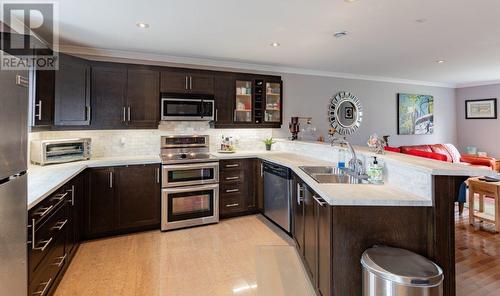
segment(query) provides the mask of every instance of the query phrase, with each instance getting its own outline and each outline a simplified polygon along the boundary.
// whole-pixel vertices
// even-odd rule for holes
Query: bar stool
[[[473,226],[476,218],[482,221],[486,221],[493,222],[495,226],[495,231],[500,233],[500,225],[499,221],[500,217],[500,182],[487,182],[479,180],[479,178],[471,178],[467,180],[469,188],[469,224]],[[484,198],[487,197],[494,198],[495,212],[493,216],[484,212]],[[474,198],[475,194],[479,194],[479,211],[475,211],[474,208],[475,199]]]

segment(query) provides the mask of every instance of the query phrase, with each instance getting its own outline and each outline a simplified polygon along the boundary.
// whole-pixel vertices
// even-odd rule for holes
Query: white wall
[[[500,118],[494,119],[465,119],[465,100],[474,99],[500,98],[500,84],[483,86],[460,88],[456,90],[457,104],[457,119],[458,143],[461,150],[464,151],[467,146],[476,146],[479,151],[484,151],[494,157],[500,158]]]
[[[455,112],[455,89],[435,87],[349,79],[292,74],[281,74],[284,82],[284,123],[281,130],[272,134],[276,137],[289,137],[288,124],[291,116],[300,116],[313,117],[312,125],[318,127],[318,132],[326,137],[329,126],[328,117],[328,107],[332,96],[341,91],[350,91],[359,98],[365,111],[363,121],[359,130],[349,138],[354,144],[365,145],[370,134],[375,133],[379,135],[391,135],[390,140],[391,146],[431,143],[456,143],[457,139],[455,123],[456,119]],[[397,135],[397,95],[400,92],[430,95],[434,95],[435,112],[434,117],[435,125],[434,134],[430,135],[407,136]]]

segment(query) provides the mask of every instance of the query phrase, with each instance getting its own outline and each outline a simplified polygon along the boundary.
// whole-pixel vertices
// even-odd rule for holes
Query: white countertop
[[[123,157],[96,158],[87,161],[83,161],[60,164],[56,164],[44,166],[32,165],[28,166],[28,196],[27,201],[28,205],[28,209],[30,209],[43,199],[51,194],[67,182],[84,170],[89,167],[119,166],[120,165],[147,164],[160,162],[159,156],[127,156]]]
[[[244,151],[230,154],[220,153],[211,153],[221,159],[248,158],[255,157],[288,167],[328,203],[334,206],[432,206],[432,200],[426,197],[422,197],[396,188],[387,184],[380,185],[366,184],[321,184],[317,182],[299,168],[301,166],[326,166],[330,165],[334,166],[337,164],[303,156],[298,154],[275,151]]]

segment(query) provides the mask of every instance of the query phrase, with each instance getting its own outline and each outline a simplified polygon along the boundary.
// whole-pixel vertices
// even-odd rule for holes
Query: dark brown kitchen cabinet
[[[161,202],[160,198],[161,194],[160,175],[160,169],[159,165],[133,165],[135,166],[118,167],[115,169],[116,175],[116,203],[115,212],[117,215],[117,229],[129,229],[160,224],[160,206]]]
[[[199,71],[195,71],[187,69],[170,69],[161,71],[161,78],[160,89],[162,93],[198,94],[214,95],[214,76],[212,73]]]
[[[54,113],[55,91],[55,70],[36,70],[32,72],[34,76],[34,82],[35,96],[32,101],[32,126],[49,126],[53,125],[54,121]]]
[[[256,196],[254,190],[254,159],[229,159],[220,161],[220,172],[219,207],[220,215],[222,218],[255,213],[257,209],[257,202],[255,198]]]
[[[75,253],[77,249],[82,238],[82,226],[83,210],[85,194],[85,173],[82,173],[67,183],[66,188],[69,195],[67,199],[68,207],[68,235],[66,247],[67,249],[68,259],[71,260]]]
[[[265,211],[264,210],[264,185],[263,166],[263,162],[261,159],[257,158],[253,160],[254,168],[254,184],[255,196],[254,198],[257,204],[257,210],[261,212]]]
[[[127,69],[124,65],[109,63],[94,63],[92,66],[92,127],[97,128],[122,128],[126,126],[126,122],[128,118],[127,108],[125,104],[126,99],[127,77]]]
[[[90,64],[87,60],[60,53],[59,56],[59,68],[55,73],[54,124],[64,126],[84,126],[89,125],[91,120],[90,107]]]
[[[151,69],[146,69],[130,66],[127,70],[127,81],[126,100],[127,118],[126,122],[128,126],[139,128],[157,128],[159,123],[160,111],[159,72]]]
[[[114,213],[115,207],[115,201],[114,194],[115,190],[114,177],[114,168],[93,168],[89,170],[88,177],[88,183],[89,187],[85,211],[85,237],[88,238],[112,232],[116,228],[115,223],[115,217]]]
[[[233,108],[234,81],[234,75],[230,74],[223,75],[217,75],[215,78],[215,86],[214,90],[215,92],[214,96],[215,102],[215,118],[214,123],[216,127],[227,125],[231,125],[233,122]]]
[[[160,220],[160,190],[161,186],[160,165],[138,165],[98,168],[89,169],[89,187],[85,215],[86,221],[85,238],[92,238],[153,228],[159,228]]]
[[[292,233],[299,253],[302,257],[318,295],[331,295],[332,275],[332,224],[332,207],[330,206],[300,179],[294,175],[293,182],[294,187],[292,193],[293,228]]]

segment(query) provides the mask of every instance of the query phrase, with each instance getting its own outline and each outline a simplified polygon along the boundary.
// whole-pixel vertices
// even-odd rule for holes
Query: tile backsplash
[[[50,139],[59,139],[87,137],[92,139],[92,157],[128,156],[139,155],[155,155],[160,153],[160,137],[167,135],[189,135],[193,134],[204,135],[209,135],[211,150],[217,150],[222,136],[231,136],[235,140],[236,148],[242,150],[264,150],[265,146],[261,140],[272,136],[272,129],[216,129],[210,128],[208,123],[204,122],[168,122],[160,124],[159,128],[155,130],[93,130],[63,131],[50,131],[30,133],[29,140],[39,139],[43,140]]]

